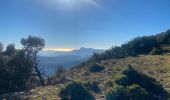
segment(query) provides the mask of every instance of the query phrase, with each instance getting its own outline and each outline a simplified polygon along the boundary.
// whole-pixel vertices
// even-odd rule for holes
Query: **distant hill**
[[[79,49],[74,49],[76,50],[65,52],[67,51],[59,51],[45,50],[40,52],[39,54],[40,56],[53,57],[64,55],[74,55],[84,57],[90,57],[94,52],[101,53],[105,51],[104,49],[100,49],[88,48],[82,47]]]
[[[86,48],[82,47],[82,48],[67,52],[57,51],[41,51],[39,54],[39,58],[38,56],[40,69],[43,69],[46,74],[48,75],[52,75],[54,73],[58,66],[63,66],[67,69],[73,66],[81,63],[86,61],[91,57],[94,52],[101,53],[105,51],[105,50],[100,49]]]

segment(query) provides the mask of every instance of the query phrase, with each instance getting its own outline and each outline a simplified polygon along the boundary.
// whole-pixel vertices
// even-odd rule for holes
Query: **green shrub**
[[[124,75],[118,75],[120,76],[116,77],[115,82],[118,83],[116,84],[121,86],[118,86],[113,90],[108,91],[106,94],[106,96],[107,100],[166,100],[167,98],[167,93],[159,82],[158,82],[153,78],[147,76],[139,72],[134,69],[129,65],[129,67],[121,73]]]
[[[142,88],[138,85],[132,85],[130,86],[125,87],[123,86],[117,86],[113,89],[107,92],[106,97],[107,100],[150,100],[150,98],[149,93]]]
[[[129,78],[125,75],[118,75],[120,76],[116,76],[115,80],[116,84],[123,85],[121,86],[126,86],[130,84],[129,82]]]
[[[90,92],[88,91],[90,90],[88,90],[84,87],[83,86],[81,83],[77,82],[71,82],[73,83],[69,83],[68,85],[61,89],[60,94],[59,92],[59,96],[60,96],[62,100],[94,100],[94,98]]]
[[[128,86],[126,90],[127,90],[127,93],[129,100],[150,100],[151,98],[150,99],[150,94],[144,89],[138,85],[134,84],[135,85]]]
[[[153,48],[153,50],[148,54],[153,55],[161,55],[162,54],[162,50],[159,48]]]
[[[117,86],[114,88],[110,90],[106,93],[106,99],[109,100],[127,100],[128,97],[127,96],[126,88],[125,88],[122,86],[118,86],[120,85]]]
[[[84,86],[89,90],[94,91],[92,92],[99,93],[100,91],[100,87],[99,89],[98,82],[96,81],[86,81],[83,83],[83,87]]]
[[[129,66],[127,70],[126,70],[121,73],[127,76],[129,80],[129,84],[131,85],[136,84],[140,85],[142,88],[146,89],[146,91],[155,95],[163,97],[165,96],[166,92],[160,83],[155,80],[154,78],[146,76],[146,75],[139,72],[134,69],[130,66]]]
[[[100,72],[100,71],[105,69],[105,67],[95,64],[91,66],[90,66],[88,70],[91,72]]]

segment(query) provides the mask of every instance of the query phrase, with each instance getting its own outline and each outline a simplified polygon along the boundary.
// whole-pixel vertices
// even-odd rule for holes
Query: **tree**
[[[11,56],[15,54],[16,50],[15,48],[15,44],[10,44],[6,47],[5,54],[6,55]]]
[[[2,52],[3,48],[3,44],[1,42],[0,44],[0,54]]]
[[[22,48],[24,49],[27,56],[28,57],[30,57],[31,58],[33,63],[33,67],[36,73],[40,80],[42,86],[43,84],[44,86],[44,81],[42,76],[41,73],[38,68],[37,57],[38,52],[44,48],[45,44],[45,42],[42,38],[33,36],[30,35],[28,38],[24,39],[24,37],[21,41],[21,43],[24,47]]]
[[[26,89],[27,87],[28,80],[32,74],[32,69],[33,68],[29,67],[33,65],[31,59],[27,58],[26,59],[25,52],[22,50],[17,50],[19,51],[15,54],[17,55],[12,56],[7,64],[9,69],[8,72],[9,70],[9,75],[8,75],[10,78],[9,82],[10,84],[9,86],[12,91],[21,91]]]

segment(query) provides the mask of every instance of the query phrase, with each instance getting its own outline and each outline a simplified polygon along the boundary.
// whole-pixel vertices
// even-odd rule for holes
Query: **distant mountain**
[[[52,57],[54,57],[62,55],[74,55],[83,57],[87,57],[91,56],[94,52],[101,53],[105,51],[104,49],[99,49],[89,48],[81,47],[80,49],[76,49],[72,51],[66,51],[68,52],[64,51],[54,51],[50,50],[42,51],[38,54],[41,56]]]
[[[63,66],[67,69],[71,67],[81,63],[84,62],[89,59],[91,55],[95,52],[100,53],[105,51],[101,49],[86,48],[82,47],[82,48],[67,52],[57,51],[42,51],[40,52],[38,58],[39,62],[39,66],[41,70],[42,68],[47,75],[53,75],[56,70],[58,66]]]

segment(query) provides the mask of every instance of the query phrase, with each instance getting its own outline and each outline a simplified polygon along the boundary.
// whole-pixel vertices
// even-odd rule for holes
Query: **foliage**
[[[126,87],[128,98],[131,100],[150,100],[150,95],[145,89],[140,86],[136,84],[132,84],[134,85],[131,85],[127,87]]]
[[[3,44],[1,42],[0,44],[0,54],[2,52],[3,48]]]
[[[163,44],[164,45],[170,44],[170,30],[168,30],[168,31],[160,33],[160,34],[149,36],[138,37],[133,39],[130,41],[126,43],[121,45],[121,46],[112,47],[111,49],[107,50],[103,53],[99,54],[97,53],[93,54],[93,55],[90,60],[96,61],[98,62],[102,60],[109,59],[117,59],[124,58],[130,56],[135,56],[143,54],[149,54],[153,49],[154,48],[162,48]],[[163,51],[162,49],[158,49],[160,50],[159,53],[160,55],[160,52],[164,52]],[[156,51],[157,53],[157,50]]]
[[[119,86],[115,87],[115,89],[111,90],[106,93],[107,100],[163,100],[167,98],[167,93],[159,82],[158,82],[153,78],[147,76],[139,72],[134,69],[129,65],[127,69],[122,72],[123,75],[118,76],[115,80],[115,81]],[[125,98],[122,98],[123,97]]]
[[[99,93],[100,91],[100,89],[98,85],[99,83],[96,81],[86,81],[83,83],[83,87],[84,86],[89,90],[94,91],[92,92]]]
[[[100,72],[100,71],[105,69],[105,67],[95,64],[91,66],[90,66],[88,70],[91,72]]]
[[[73,83],[69,83],[68,85],[61,89],[60,94],[59,92],[59,96],[60,96],[62,100],[94,100],[94,98],[90,92],[88,91],[90,90],[88,90],[84,87],[83,86],[81,83],[77,82],[71,82]]]
[[[27,39],[22,39],[21,43],[22,43],[24,47],[20,50],[21,49],[16,50],[14,44],[10,44],[7,46],[5,51],[2,51],[3,47],[1,43],[0,44],[0,51],[1,49],[0,56],[0,94],[2,94],[12,92],[21,91],[32,88],[31,84],[34,83],[33,80],[37,82],[37,74],[41,75],[41,73],[35,73],[35,71],[39,71],[37,67],[37,60],[32,58],[36,58],[36,55],[40,49],[41,50],[44,46],[44,40],[40,38],[36,37],[29,36]]]
[[[149,93],[142,88],[138,85],[135,84],[130,86],[125,87],[117,85],[116,87],[109,91],[106,95],[106,99],[109,100],[149,100]]]
[[[24,46],[25,50],[30,51],[27,53],[32,52],[37,53],[38,52],[44,48],[45,44],[45,42],[42,38],[33,36],[30,35],[28,38],[24,39],[25,38],[21,39],[21,44]]]
[[[153,50],[148,54],[153,55],[161,55],[162,53],[162,49],[158,48],[153,48]]]
[[[25,90],[28,79],[31,75],[32,68],[29,66],[32,66],[32,63],[30,59],[28,58],[26,58],[24,51],[21,50],[16,53],[17,54],[13,56],[9,58],[10,57],[2,56],[0,58],[0,67],[1,65],[0,70],[0,94],[9,92],[20,91]]]
[[[129,78],[125,75],[118,75],[120,76],[116,76],[115,80],[116,84],[122,85],[123,86],[130,85],[129,80]]]
[[[28,57],[30,57],[33,63],[33,64],[32,68],[36,71],[35,72],[39,79],[41,83],[41,85],[45,85],[43,78],[41,74],[41,73],[38,68],[37,57],[38,52],[44,48],[45,44],[45,42],[42,38],[33,36],[30,35],[28,38],[24,39],[24,37],[21,41],[22,46],[23,44],[23,49],[25,50],[27,58]]]
[[[16,51],[15,46],[15,44],[9,44],[6,48],[5,53],[4,51],[5,55],[6,55],[10,56],[15,55]]]
[[[137,84],[141,86],[143,88],[147,90],[145,91],[149,91],[148,92],[158,96],[163,96],[166,92],[160,83],[155,80],[154,78],[146,76],[146,75],[139,72],[135,70],[130,66],[129,66],[127,70],[123,71],[122,74],[126,75],[128,77],[129,81],[129,82],[132,86],[132,84]],[[130,84],[125,84],[128,85]]]
[[[122,86],[115,86],[117,87],[110,89],[112,90],[107,91],[106,95],[106,99],[109,100],[129,100],[127,98],[127,94],[126,89]]]

